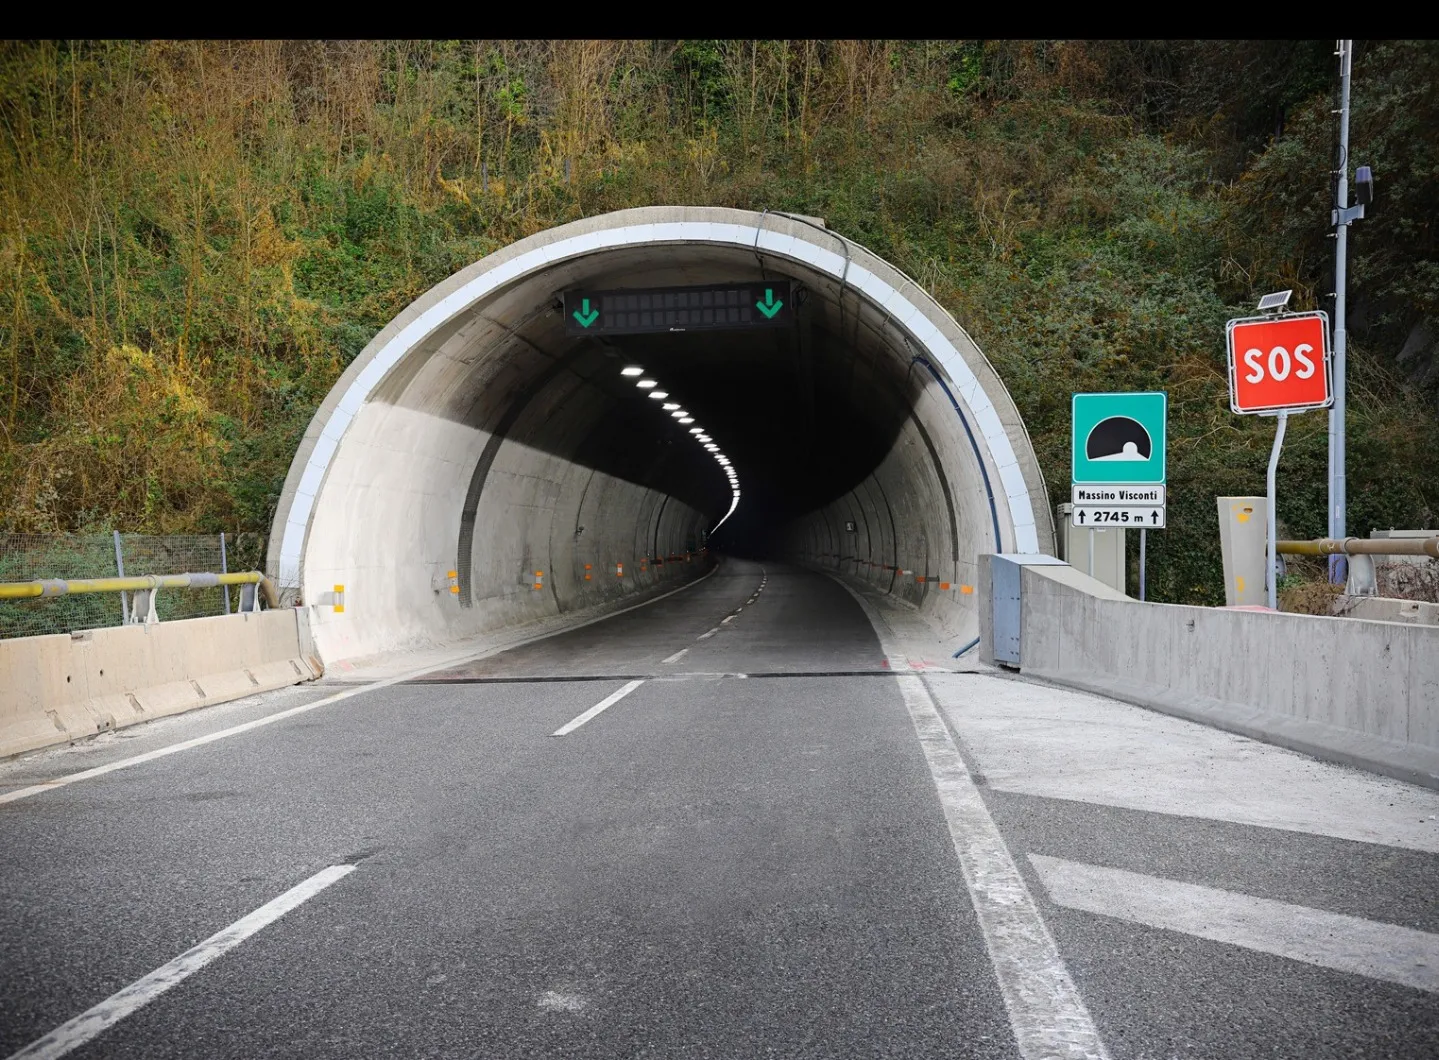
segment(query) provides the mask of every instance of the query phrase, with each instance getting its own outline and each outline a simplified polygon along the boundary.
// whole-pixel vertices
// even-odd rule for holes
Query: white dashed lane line
[[[323,890],[337,882],[356,868],[352,863],[325,868],[280,896],[207,939],[16,1053],[9,1060],[56,1060],[88,1042]]]
[[[635,690],[642,684],[644,680],[632,680],[604,699],[579,715],[550,735],[557,737],[562,737],[577,729]]]
[[[745,604],[738,607],[721,621],[721,625],[711,629],[696,638],[698,640],[708,639],[720,631],[722,626],[731,622],[743,611],[745,606],[755,604],[759,594],[763,589],[766,581],[762,580],[759,586]],[[681,652],[663,661],[667,663],[677,660]]]

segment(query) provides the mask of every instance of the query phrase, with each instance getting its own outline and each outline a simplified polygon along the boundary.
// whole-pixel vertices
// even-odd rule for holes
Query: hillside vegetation
[[[1055,501],[1068,496],[1068,398],[1073,390],[1162,388],[1171,394],[1171,529],[1150,539],[1152,598],[1211,603],[1221,599],[1214,495],[1261,492],[1273,423],[1228,412],[1222,326],[1265,291],[1293,286],[1298,308],[1332,308],[1330,209],[1335,75],[1332,42],[453,41],[449,42],[5,43],[0,56],[0,530],[265,531],[298,437],[331,383],[380,327],[431,284],[511,240],[593,213],[654,203],[710,204],[811,213],[904,268],[956,315],[995,364],[1025,416]],[[1377,172],[1379,200],[1353,232],[1350,457],[1350,529],[1439,523],[1439,246],[1439,43],[1363,42],[1355,66],[1353,157]],[[1294,535],[1322,534],[1325,522],[1326,417],[1296,418],[1281,470],[1281,517]]]

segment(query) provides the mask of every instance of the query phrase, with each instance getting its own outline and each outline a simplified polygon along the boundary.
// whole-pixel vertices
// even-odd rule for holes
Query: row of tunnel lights
[[[650,399],[663,402],[662,408],[682,425],[688,427],[689,433],[713,455],[728,478],[732,491],[732,501],[728,511],[711,530],[712,535],[733,514],[739,502],[741,494],[737,475],[729,459],[702,427],[693,425],[696,420],[677,402],[668,400],[672,395],[659,388],[658,381],[645,376],[645,371],[641,366],[629,365],[621,369],[621,376],[636,379],[636,387],[647,392]]]

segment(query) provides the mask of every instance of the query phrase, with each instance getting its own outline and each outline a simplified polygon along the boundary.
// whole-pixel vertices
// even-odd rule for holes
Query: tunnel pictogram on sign
[[[1333,401],[1331,380],[1328,318],[1322,311],[1283,317],[1244,318],[1228,322],[1227,338],[1232,411],[1242,414],[1293,412],[1329,407]]]

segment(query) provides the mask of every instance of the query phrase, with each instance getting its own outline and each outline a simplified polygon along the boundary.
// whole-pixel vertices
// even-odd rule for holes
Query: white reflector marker
[[[304,902],[354,870],[354,865],[345,864],[328,867],[221,931],[14,1054],[9,1060],[54,1060],[85,1044]]]

